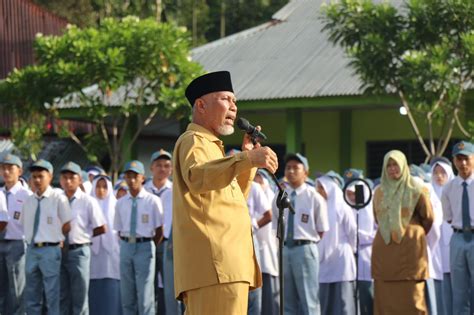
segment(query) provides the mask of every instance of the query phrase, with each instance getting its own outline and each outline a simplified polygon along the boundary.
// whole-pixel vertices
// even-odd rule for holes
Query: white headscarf
[[[116,232],[113,229],[113,227],[115,212],[116,199],[114,195],[113,190],[112,184],[110,180],[107,176],[96,176],[92,183],[92,187],[91,194],[98,202],[102,210],[107,223],[107,232],[99,236],[94,237],[92,248],[93,253],[96,254],[100,251],[101,244],[104,249],[111,253],[117,249],[118,245]],[[99,199],[96,194],[96,187],[99,180],[104,179],[107,185],[107,194],[104,199]]]
[[[435,167],[438,165],[442,167],[446,173],[448,178],[446,184],[452,180],[455,176],[451,166],[445,162],[441,161],[436,161],[433,165],[431,169],[432,176],[431,178],[431,182],[434,190],[439,199],[441,200],[442,190],[443,192],[443,186],[441,186],[436,182],[434,172]]]
[[[326,192],[327,198],[328,220],[330,229],[324,236],[318,246],[320,253],[320,261],[327,260],[331,255],[339,242],[339,230],[336,226],[340,225],[344,215],[342,207],[346,206],[343,196],[343,192],[335,181],[330,176],[323,176],[316,179],[319,182]]]

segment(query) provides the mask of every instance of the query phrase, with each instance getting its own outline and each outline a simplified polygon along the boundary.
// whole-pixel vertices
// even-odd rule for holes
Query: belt
[[[453,231],[457,233],[463,233],[464,231],[463,229],[459,229],[454,227],[452,227]],[[468,232],[474,233],[474,229],[472,228],[468,228],[467,231]]]
[[[294,240],[293,242],[293,246],[298,246],[310,244],[315,244],[316,242],[309,240]],[[285,241],[285,246],[290,246],[287,243],[287,241]]]
[[[119,237],[124,241],[130,243],[137,243],[148,242],[153,240],[153,238],[145,237],[138,237],[134,238],[130,237],[121,237],[123,236]]]
[[[90,243],[85,243],[83,244],[69,244],[68,247],[69,250],[72,250],[86,246],[90,246],[92,244]]]
[[[42,242],[38,243],[34,243],[33,246],[33,247],[37,248],[46,247],[59,246],[60,243],[58,242],[53,242],[55,243],[49,242]]]

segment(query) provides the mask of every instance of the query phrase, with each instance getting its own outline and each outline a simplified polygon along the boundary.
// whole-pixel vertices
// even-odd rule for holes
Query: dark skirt
[[[89,296],[89,307],[90,315],[95,315],[114,314],[121,315],[122,311],[120,293],[120,281],[116,279],[105,278],[107,279],[90,279]]]

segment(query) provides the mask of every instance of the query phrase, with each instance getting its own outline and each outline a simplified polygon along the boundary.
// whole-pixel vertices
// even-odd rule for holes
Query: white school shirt
[[[374,217],[373,210],[372,201],[367,206],[359,210],[354,209],[354,215],[358,217],[359,238],[358,255],[358,280],[370,281],[372,280],[371,269],[371,264],[372,246],[376,233],[376,225]]]
[[[263,216],[266,211],[271,211],[271,207],[270,203],[267,199],[262,187],[256,182],[252,182],[249,194],[247,199],[247,203],[251,220],[253,231],[257,231],[259,227],[258,226],[258,220]]]
[[[304,183],[302,185],[295,189],[288,186],[285,190],[290,198],[292,191],[296,192],[295,202],[294,229],[294,240],[307,240],[317,242],[321,241],[318,232],[325,232],[329,230],[328,216],[326,202],[320,194],[316,192],[315,188]],[[276,198],[272,201],[273,221],[272,219],[273,226],[276,230],[277,223],[279,216],[279,211],[276,204]],[[285,239],[287,234],[289,209],[285,209],[284,214],[286,222],[285,227]]]
[[[152,238],[155,234],[155,229],[163,225],[163,210],[162,203],[159,197],[154,194],[147,192],[143,187],[137,196],[137,202],[136,237],[147,237]],[[129,237],[130,227],[130,220],[132,209],[132,197],[129,192],[117,201],[114,223],[114,228],[119,231],[121,236],[125,237]]]
[[[106,233],[93,237],[93,243],[91,247],[92,253],[91,257],[90,276],[91,279],[103,279],[107,278],[120,280],[119,256],[120,252],[119,239],[117,231],[113,229],[113,225],[115,214],[116,199],[113,192],[112,184],[109,180],[105,179],[107,184],[107,195],[103,200],[98,199],[95,193],[97,181],[104,177],[100,177],[93,180],[91,195],[97,200],[107,224],[107,228]]]
[[[167,189],[161,194],[161,198],[163,209],[163,222],[164,220],[163,229],[163,234],[164,238],[169,239],[170,237],[172,227],[173,197],[172,188],[168,189]]]
[[[443,266],[441,249],[440,245],[441,233],[441,228],[443,221],[443,213],[442,206],[441,202],[436,194],[432,185],[427,185],[430,190],[430,199],[434,215],[434,220],[431,228],[426,237],[427,242],[428,256],[428,262],[429,274],[430,278],[437,280],[443,280]]]
[[[319,283],[331,283],[345,281],[352,281],[356,279],[356,263],[354,254],[357,234],[355,218],[353,214],[353,210],[344,202],[342,191],[333,179],[327,176],[323,176],[317,179],[324,188],[328,196],[327,207],[330,228],[318,245],[320,256]]]
[[[7,208],[5,194],[4,196],[3,191],[0,191],[0,222],[9,222],[9,213]]]
[[[31,191],[23,186],[19,180],[8,192],[5,186],[2,189],[6,197],[8,211],[8,215],[9,219],[6,231],[5,239],[10,240],[23,240],[24,236],[23,227],[20,221],[23,205],[26,200],[32,193]]]
[[[442,204],[444,216],[444,220],[448,221],[452,221],[451,223],[453,227],[458,229],[462,229],[462,198],[463,188],[462,183],[465,181],[458,174],[451,182],[447,183],[443,189],[442,198]],[[471,223],[471,228],[474,228],[474,172],[466,181],[468,185],[467,188],[469,199],[469,208]]]
[[[42,196],[38,196],[36,193],[29,196],[24,203],[20,220],[23,226],[25,237],[29,244],[33,243],[48,242],[54,243],[64,241],[65,238],[62,232],[62,226],[73,219],[72,213],[67,199],[63,193],[53,189],[50,185],[43,194]],[[40,216],[38,230],[34,240],[32,240],[33,234],[35,215],[38,206],[38,202],[40,202]]]
[[[276,236],[272,229],[272,224],[271,222],[259,228],[257,222],[263,215],[267,211],[272,211],[271,200],[268,199],[267,195],[260,184],[252,182],[250,193],[247,201],[254,231],[258,244],[260,266],[262,273],[266,273],[274,276],[278,276],[278,265],[276,249]]]
[[[73,218],[71,222],[71,229],[68,235],[68,240],[69,244],[83,244],[92,242],[93,229],[105,225],[106,222],[98,203],[93,197],[85,193],[80,189],[78,188],[69,202],[72,212]]]
[[[443,219],[442,221],[440,230],[441,232],[439,244],[441,260],[443,273],[450,273],[450,250],[449,248],[450,242],[453,232],[451,225],[447,221]],[[441,203],[443,189],[447,184],[455,178],[453,171],[452,166],[448,164],[441,161],[438,161],[432,166],[431,171],[434,175],[434,170],[437,165],[441,166],[447,174],[448,178],[446,183],[442,186],[438,185],[435,180],[433,175],[431,183],[432,184],[433,190]],[[441,205],[442,208],[442,202]]]

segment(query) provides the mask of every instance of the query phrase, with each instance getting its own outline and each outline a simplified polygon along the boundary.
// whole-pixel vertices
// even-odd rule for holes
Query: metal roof
[[[343,49],[330,43],[326,32],[322,32],[323,24],[321,20],[320,6],[325,0],[291,0],[286,6],[272,16],[273,20],[267,23],[193,49],[191,53],[193,60],[199,62],[207,71],[230,70],[235,91],[239,100],[257,100],[349,95],[359,95],[363,93],[360,89],[361,82],[348,65],[349,60],[344,54]]]

